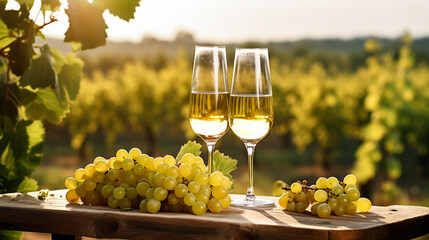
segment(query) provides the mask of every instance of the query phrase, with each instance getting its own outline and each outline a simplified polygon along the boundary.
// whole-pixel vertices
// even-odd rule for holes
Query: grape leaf
[[[237,160],[233,159],[228,156],[221,153],[217,150],[216,150],[213,155],[213,162],[214,164],[213,171],[219,171],[223,172],[224,175],[230,177],[228,178],[232,178],[233,177],[229,174],[233,171],[237,169]]]
[[[96,7],[91,4],[86,0],[68,0],[69,8],[65,10],[68,16],[70,24],[69,28],[65,34],[64,42],[76,42],[81,43],[81,50],[89,49],[104,45],[105,45],[106,41],[107,34],[105,30],[107,26],[104,21],[102,14],[102,10]]]
[[[78,94],[80,86],[81,75],[83,64],[83,62],[72,54],[68,54],[66,57],[67,64],[64,64],[58,77],[61,94],[62,95],[66,96],[68,100],[74,101]]]
[[[25,177],[23,181],[19,184],[17,191],[21,193],[24,193],[33,191],[37,191],[39,187],[37,181],[31,178],[27,177]]]
[[[39,89],[36,91],[31,91],[27,89],[20,89],[20,95],[25,108],[25,112],[28,119],[35,120],[41,120],[45,119],[53,123],[59,123],[65,116],[68,110],[68,104],[66,101],[60,102],[56,99],[56,94],[52,88],[48,87],[48,88]]]
[[[178,154],[176,158],[176,162],[179,162],[183,156],[187,153],[191,153],[196,156],[200,156],[201,152],[202,145],[198,143],[195,141],[190,141],[190,139],[187,143],[182,146],[181,147]]]
[[[31,9],[32,5],[33,7],[34,1],[35,0],[15,0],[22,6],[24,4],[29,8],[27,9]]]
[[[13,37],[10,33],[10,31],[4,22],[0,19],[0,48],[2,48],[8,45],[13,42],[16,38]]]
[[[134,18],[134,14],[136,9],[139,5],[139,0],[126,0],[128,1],[120,0],[94,0],[93,2],[95,6],[99,7],[104,10],[104,9],[108,9],[110,13],[126,21],[128,21],[133,18]]]
[[[15,231],[1,230],[0,231],[0,239],[15,240],[21,240],[22,234],[22,232]]]
[[[60,7],[61,5],[60,1],[58,0],[42,0],[42,6],[43,12],[46,11],[54,11]]]
[[[48,44],[41,47],[41,55],[38,57],[32,60],[29,68],[23,75],[20,80],[20,86],[29,86],[35,89],[40,88],[44,88],[50,86],[54,86],[58,83],[58,79],[54,68],[52,64],[52,61],[50,56]]]
[[[28,69],[33,53],[33,49],[31,44],[23,41],[19,39],[18,39],[13,42],[10,45],[9,59],[12,72],[16,75],[19,76],[23,75],[26,70]]]

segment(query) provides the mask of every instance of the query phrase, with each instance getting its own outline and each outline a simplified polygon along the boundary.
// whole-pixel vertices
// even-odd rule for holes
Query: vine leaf
[[[195,156],[200,156],[201,152],[202,145],[194,141],[189,140],[186,144],[182,145],[176,157],[176,162],[179,162],[186,153],[191,153]]]
[[[55,86],[58,81],[56,73],[51,60],[48,44],[41,47],[41,55],[31,61],[30,67],[23,75],[20,80],[21,86],[29,86],[35,89],[40,88],[44,88],[50,86]]]
[[[68,54],[65,59],[66,59],[67,63],[63,65],[60,73],[58,77],[59,81],[59,87],[62,95],[67,97],[70,101],[74,101],[78,94],[80,85],[81,75],[83,64],[83,62],[72,54]]]
[[[139,0],[130,0],[126,1],[122,0],[94,0],[93,3],[94,5],[99,7],[104,10],[104,9],[108,9],[110,13],[126,21],[128,21],[133,18],[134,18],[134,14],[136,9],[139,5]]]
[[[107,36],[106,30],[107,26],[103,18],[101,9],[92,5],[86,0],[68,0],[69,8],[65,10],[68,16],[70,24],[69,28],[65,34],[64,42],[76,42],[81,43],[81,50],[89,49],[104,45],[105,45]]]
[[[27,42],[25,42],[19,39],[16,40],[10,44],[9,61],[10,66],[12,71],[15,75],[19,76],[23,75],[26,70],[28,69],[33,53],[33,49],[31,44]]]
[[[46,11],[54,11],[58,9],[61,5],[60,1],[58,0],[42,0],[42,6],[43,12]]]
[[[25,4],[28,8],[29,9],[31,9],[32,5],[33,7],[34,1],[35,0],[16,0],[21,6]]]

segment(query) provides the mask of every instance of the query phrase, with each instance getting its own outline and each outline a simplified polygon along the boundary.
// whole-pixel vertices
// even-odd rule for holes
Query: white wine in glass
[[[204,140],[208,148],[208,173],[211,174],[213,167],[213,152],[217,141],[225,134],[228,129],[228,114],[229,88],[227,76],[226,54],[225,47],[208,47],[196,46],[195,53],[192,84],[191,88],[190,111],[189,115],[191,126],[194,132]]]
[[[247,150],[248,156],[249,181],[245,199],[235,200],[232,204],[235,206],[251,207],[272,206],[274,202],[255,198],[253,183],[253,163],[254,153],[257,143],[263,139],[268,134],[272,127],[274,115],[273,112],[273,101],[270,74],[269,66],[268,49],[236,49],[235,55],[233,79],[231,89],[229,112],[229,122],[232,130],[243,142]]]

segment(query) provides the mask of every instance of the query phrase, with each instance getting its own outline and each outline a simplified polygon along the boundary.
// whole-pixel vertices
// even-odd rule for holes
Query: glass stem
[[[213,170],[213,153],[215,146],[216,142],[207,142],[208,152],[208,174],[211,174]]]
[[[248,201],[254,201],[255,199],[255,197],[253,185],[253,161],[256,144],[252,143],[245,143],[246,149],[247,149],[248,159],[248,175],[249,181],[247,190],[246,197],[245,199]]]

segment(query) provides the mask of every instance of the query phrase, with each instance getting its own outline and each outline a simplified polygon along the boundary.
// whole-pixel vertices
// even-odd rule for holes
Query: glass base
[[[245,198],[243,199],[234,200],[231,204],[231,206],[240,207],[250,207],[248,208],[257,207],[270,207],[274,206],[274,202],[272,201],[261,199],[255,198],[252,200],[250,200]]]

